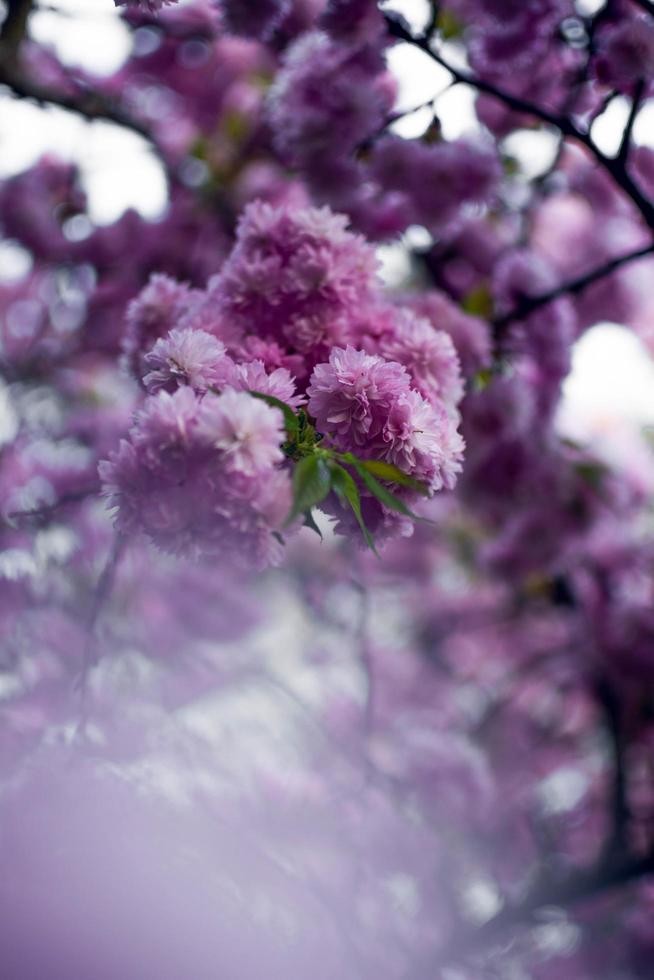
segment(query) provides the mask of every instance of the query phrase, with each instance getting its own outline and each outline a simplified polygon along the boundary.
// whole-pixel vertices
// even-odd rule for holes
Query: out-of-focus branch
[[[142,123],[124,111],[110,99],[97,92],[89,90],[81,90],[73,94],[58,91],[27,78],[23,73],[5,64],[0,64],[0,85],[5,85],[18,97],[33,100],[42,105],[52,105],[75,113],[90,121],[107,121],[132,131],[148,140],[159,151],[148,128]]]
[[[88,683],[91,670],[98,662],[98,655],[96,645],[96,628],[103,609],[111,596],[119,563],[127,544],[125,537],[121,533],[116,533],[108,555],[92,594],[86,621],[86,639],[82,667],[75,687],[80,693],[80,719],[75,733],[84,736],[88,722]]]
[[[0,29],[1,56],[3,61],[12,56],[16,51],[26,34],[28,19],[33,7],[33,0],[5,0],[7,8],[7,15]]]
[[[599,896],[654,873],[654,851],[644,855],[628,857],[619,861],[613,860],[601,861],[593,868],[575,873],[564,879],[543,878],[519,903],[507,905],[495,916],[480,927],[471,927],[454,934],[446,946],[438,956],[438,961],[429,963],[421,962],[411,980],[434,974],[434,970],[450,963],[456,963],[481,952],[499,941],[513,929],[530,925],[537,919],[539,911],[548,908],[567,908]]]
[[[633,4],[634,3],[642,9],[647,12],[654,16],[654,3],[650,0],[632,0]]]
[[[505,314],[493,319],[492,323],[496,336],[499,336],[510,323],[524,318],[544,306],[566,295],[575,295],[584,291],[587,287],[609,275],[624,265],[650,255],[654,252],[654,242],[634,251],[614,258],[587,273],[576,278],[565,282],[545,293],[532,297],[525,297],[516,307]]]
[[[624,854],[630,815],[627,797],[626,775],[624,753],[625,748],[623,719],[620,702],[612,685],[606,678],[601,678],[596,685],[597,699],[604,715],[611,743],[613,772],[610,807],[612,820],[611,832],[606,847],[607,860],[613,856],[618,857]]]
[[[169,182],[174,179],[169,163],[149,128],[142,122],[121,108],[115,100],[95,90],[79,88],[75,93],[65,92],[43,85],[27,76],[16,63],[14,58],[5,56],[6,48],[0,41],[0,86],[5,86],[18,98],[32,100],[43,106],[54,106],[74,113],[90,122],[99,121],[109,122],[140,136],[147,141],[162,164]]]
[[[23,521],[47,521],[61,509],[73,504],[79,503],[97,494],[100,488],[99,484],[93,484],[87,487],[75,492],[64,495],[53,503],[26,510],[9,512],[5,517],[10,526]]]

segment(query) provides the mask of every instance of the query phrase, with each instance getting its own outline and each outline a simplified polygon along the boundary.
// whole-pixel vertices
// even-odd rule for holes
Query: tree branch
[[[392,14],[388,13],[384,16],[390,36],[419,48],[454,77],[460,83],[467,84],[484,93],[495,97],[517,112],[533,115],[552,126],[560,129],[570,135],[579,135],[579,132],[570,120],[510,93],[493,84],[459,69],[449,63],[423,38],[412,35],[402,20]]]
[[[33,7],[33,0],[6,0],[7,14],[0,29],[0,40],[3,50],[3,58],[13,55],[26,35],[28,19]]]
[[[52,105],[75,113],[90,121],[107,121],[134,132],[148,141],[168,171],[167,165],[161,150],[147,126],[124,111],[112,100],[96,92],[81,89],[74,94],[53,90],[27,78],[14,67],[6,63],[0,63],[0,84],[8,87],[13,94],[20,98],[30,99],[42,105]]]
[[[61,509],[69,505],[79,503],[98,493],[101,485],[95,483],[79,490],[64,495],[51,504],[45,504],[39,507],[20,511],[13,511],[8,513],[5,518],[7,523],[12,526],[21,521],[35,520],[44,522],[48,520]]]
[[[654,241],[637,250],[609,260],[605,264],[590,271],[574,279],[566,281],[548,292],[534,297],[526,297],[514,308],[501,316],[494,318],[491,323],[498,337],[511,322],[523,319],[538,309],[568,294],[575,295],[582,292],[595,282],[604,278],[624,265],[650,255],[654,252]]]
[[[654,16],[654,3],[652,3],[652,0],[633,0],[631,1],[648,13]]]
[[[498,86],[459,69],[452,65],[430,46],[424,38],[414,37],[407,28],[403,20],[391,14],[386,14],[385,19],[390,36],[419,48],[429,57],[449,72],[459,82],[470,86],[501,101],[511,109],[522,114],[530,115],[546,123],[584,146],[602,167],[607,170],[617,184],[631,200],[648,226],[654,230],[654,204],[643,194],[627,172],[621,159],[607,157],[594,142],[589,133],[580,130],[568,116],[556,112],[552,112],[536,104],[510,93]]]
[[[626,165],[628,159],[634,125],[640,108],[645,86],[644,80],[640,79],[636,84],[633,95],[629,115],[622,136],[620,145],[616,159],[624,165]]]
[[[604,894],[629,883],[654,873],[654,851],[640,856],[631,856],[620,861],[611,860],[601,861],[593,868],[577,872],[564,879],[543,878],[518,904],[506,905],[498,914],[480,927],[467,928],[455,934],[437,957],[437,962],[421,962],[411,980],[419,980],[425,976],[434,975],[434,969],[464,960],[499,942],[505,934],[513,929],[529,925],[536,919],[539,911],[546,908],[566,908]]]
[[[613,761],[613,777],[610,806],[612,819],[611,833],[607,843],[605,852],[608,861],[613,857],[617,858],[624,854],[630,813],[628,804],[624,753],[625,749],[624,728],[620,702],[610,682],[605,678],[601,678],[596,685],[596,695],[603,712],[611,742]]]

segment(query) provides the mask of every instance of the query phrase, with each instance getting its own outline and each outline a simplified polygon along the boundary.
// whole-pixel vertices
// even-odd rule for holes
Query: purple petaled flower
[[[197,296],[186,283],[181,283],[164,274],[154,274],[141,292],[127,307],[126,330],[123,339],[123,349],[128,367],[139,379],[145,372],[144,354],[150,350],[157,339],[164,336],[177,324],[182,315],[187,312],[191,299]]]
[[[382,336],[379,346],[380,352],[387,359],[404,365],[410,373],[413,386],[430,402],[442,402],[454,409],[463,396],[464,390],[458,356],[451,338],[446,332],[435,330],[426,319],[420,318],[408,311],[402,311],[399,315],[397,329],[394,333]]]
[[[370,446],[382,433],[392,406],[401,395],[410,392],[410,378],[405,368],[399,364],[385,361],[382,357],[349,348],[333,348],[328,363],[318,364],[314,369],[307,391],[309,412],[315,418],[318,429],[341,449],[359,451]]]
[[[152,393],[160,389],[172,391],[180,385],[190,385],[197,393],[203,393],[212,388],[221,389],[227,386],[234,386],[236,378],[236,367],[232,359],[226,355],[225,345],[215,337],[202,330],[174,329],[164,338],[160,338],[143,360],[150,370],[143,379],[145,387]]]
[[[345,319],[378,288],[376,258],[373,249],[359,236],[347,231],[347,217],[334,214],[328,209],[277,207],[261,202],[254,202],[245,209],[238,225],[236,246],[211,287],[212,296],[222,316],[245,331],[305,353],[327,348],[342,340]]]
[[[370,0],[328,0],[319,22],[320,26],[329,34],[340,41],[353,42],[374,42],[379,36],[380,42],[385,32],[385,25],[382,13],[377,3]]]
[[[289,371],[284,367],[276,368],[268,373],[263,362],[259,360],[255,360],[237,366],[237,375],[234,385],[235,389],[265,394],[276,398],[297,409],[305,400],[303,396],[295,393],[295,383]]]
[[[465,444],[457,429],[458,418],[451,415],[443,405],[431,405],[417,391],[409,390],[401,394],[392,404],[381,435],[381,443],[384,447],[382,456],[403,471],[426,483],[432,492],[443,488],[452,489],[456,481],[456,476],[460,472]]]
[[[207,555],[245,567],[262,568],[281,559],[281,548],[271,533],[280,528],[289,509],[291,496],[289,474],[278,466],[284,459],[280,446],[284,436],[282,413],[245,393],[232,390],[201,398],[187,385],[172,394],[162,391],[146,399],[145,407],[138,413],[128,438],[99,468],[105,494],[116,511],[116,526],[124,533],[143,532],[164,550],[196,556]]]
[[[321,169],[330,160],[351,156],[356,147],[375,133],[382,127],[391,109],[395,92],[388,83],[381,54],[369,45],[358,47],[338,43],[322,32],[316,31],[301,36],[288,50],[270,92],[269,103],[269,118],[278,151],[290,164],[307,169],[314,161]]]
[[[654,73],[654,24],[649,16],[631,18],[626,16],[622,23],[613,26],[603,34],[595,62],[596,75],[601,83],[621,91],[628,91],[637,80],[649,81]]]
[[[481,369],[489,366],[491,361],[491,344],[490,333],[487,323],[478,317],[468,315],[444,294],[436,290],[430,290],[424,292],[402,295],[401,302],[411,307],[421,318],[429,321],[434,330],[446,332],[451,338],[457,353],[463,373],[467,377],[471,377]]]
[[[480,140],[460,139],[454,141],[429,144],[416,140],[408,140],[393,136],[386,136],[374,145],[370,159],[371,173],[385,192],[400,192],[405,195],[408,221],[439,231],[459,217],[463,205],[483,203],[491,199],[501,178],[502,173],[496,149],[492,144]]]
[[[279,409],[273,408],[245,392],[228,390],[216,398],[209,396],[203,400],[198,412],[197,423],[200,439],[219,450],[225,470],[248,476],[255,476],[283,461],[281,445],[285,438],[282,414]]]

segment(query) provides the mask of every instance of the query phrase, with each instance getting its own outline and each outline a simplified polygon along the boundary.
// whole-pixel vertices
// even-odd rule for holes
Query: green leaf
[[[462,24],[454,14],[446,9],[441,9],[438,14],[437,22],[437,26],[444,40],[452,40],[462,35],[464,29]]]
[[[489,385],[493,378],[493,373],[491,369],[483,368],[478,371],[474,376],[473,381],[473,387],[475,391],[482,391]]]
[[[250,391],[251,396],[260,399],[272,407],[278,408],[283,413],[285,427],[290,440],[296,439],[298,432],[298,419],[293,409],[289,405],[273,396],[255,391]]]
[[[600,489],[603,481],[608,471],[606,466],[602,462],[589,459],[590,460],[581,461],[576,464],[575,468],[580,477],[594,490]]]
[[[332,485],[339,498],[347,502],[351,508],[356,518],[368,547],[379,557],[373,538],[365,523],[362,513],[359,490],[352,476],[341,466],[335,462],[330,462],[332,477]]]
[[[331,476],[325,460],[314,454],[305,457],[296,464],[293,474],[293,502],[291,510],[285,522],[286,527],[301,513],[308,511],[323,500],[329,492],[331,487]]]
[[[344,459],[354,468],[369,491],[383,504],[390,509],[409,517],[416,521],[431,523],[430,521],[417,515],[406,506],[403,501],[398,498],[385,487],[363,466],[362,462],[351,454],[345,454]]]
[[[402,471],[397,467],[385,461],[377,460],[358,460],[359,464],[374,476],[380,479],[408,487],[425,496],[429,496],[429,489],[426,484],[415,479]]]
[[[487,284],[482,283],[468,293],[463,299],[461,306],[464,312],[486,319],[492,318],[494,311],[493,297]]]

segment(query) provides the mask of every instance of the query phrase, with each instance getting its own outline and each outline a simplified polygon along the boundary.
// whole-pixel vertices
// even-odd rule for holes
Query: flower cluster
[[[124,39],[123,63],[106,77],[69,62],[63,34],[88,12],[24,19],[28,3],[12,1],[0,27],[1,101],[51,103],[141,136],[166,198],[156,218],[145,218],[136,178],[105,198],[88,172],[87,152],[63,162],[50,154],[20,170],[21,146],[0,187],[0,945],[8,980],[48,976],[100,980],[283,977],[287,980],[490,980],[652,980],[654,840],[654,459],[647,388],[654,331],[654,153],[646,126],[654,104],[654,4],[648,0],[119,0],[96,1]],[[135,175],[117,145],[102,178]],[[623,128],[610,148],[601,135],[619,116]],[[620,363],[623,342],[639,363]],[[134,207],[110,213],[124,193]],[[257,574],[283,560],[284,574]]]
[[[137,414],[128,439],[122,441],[117,452],[100,465],[100,473],[110,504],[117,509],[117,527],[122,533],[145,532],[161,549],[175,553],[212,555],[223,563],[258,568],[278,562],[282,551],[272,532],[280,529],[290,508],[290,482],[287,473],[281,470],[283,429],[281,412],[241,392],[229,389],[218,395],[197,396],[190,386],[182,386],[172,394],[163,391],[148,399],[143,409]]]
[[[289,465],[283,468],[282,444],[292,460],[324,457],[336,491],[344,479],[341,457],[387,464],[382,476],[400,485],[400,500],[366,471],[361,488],[373,525],[383,520],[389,507],[407,515],[419,489],[427,495],[454,485],[462,461],[463,441],[457,430],[463,386],[457,353],[450,336],[416,314],[386,299],[377,277],[375,253],[362,237],[349,232],[346,219],[325,209],[300,209],[254,202],[241,217],[233,250],[204,292],[157,274],[129,307],[124,347],[129,363],[149,393],[127,441],[101,472],[105,487],[118,511],[118,528],[128,531],[139,527],[167,550],[232,553],[233,542],[258,565],[277,556],[278,542],[270,534],[281,530],[289,510]],[[316,437],[272,428],[266,414],[279,411],[255,400],[252,393],[283,405],[293,415],[307,402],[303,415],[316,428]],[[233,411],[234,444],[206,436],[212,426],[220,428]],[[299,513],[321,503],[322,498],[301,497],[294,504]],[[352,506],[352,486],[349,482],[344,504]],[[253,460],[247,461],[244,447],[252,447]],[[277,506],[270,506],[273,486]],[[235,503],[242,497],[242,516]]]
[[[236,324],[243,334],[251,333],[282,346],[290,353],[300,354],[309,364],[327,353],[333,345],[346,339],[357,307],[370,301],[378,288],[377,263],[373,249],[362,238],[347,229],[347,217],[334,214],[327,208],[313,209],[280,208],[255,201],[245,209],[238,226],[235,247],[210,287],[211,301],[230,323]]]

